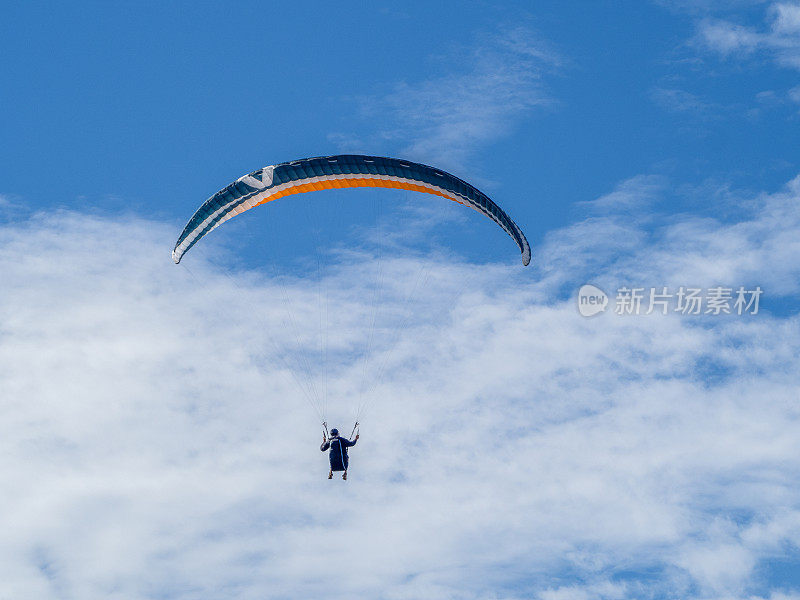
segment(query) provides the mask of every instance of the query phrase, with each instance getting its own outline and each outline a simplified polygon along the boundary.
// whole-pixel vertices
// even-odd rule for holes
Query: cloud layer
[[[366,373],[387,369],[374,390],[348,482],[328,481],[315,417],[287,368],[316,350],[315,325],[287,327],[284,298],[297,316],[315,310],[317,282],[300,278],[278,281],[252,273],[222,274],[197,252],[191,276],[168,261],[172,228],[136,218],[99,218],[68,212],[7,224],[0,229],[3,290],[0,299],[0,445],[0,529],[0,596],[18,598],[291,598],[316,596],[392,598],[798,598],[789,583],[769,571],[773,560],[800,562],[800,473],[796,361],[800,328],[796,314],[691,321],[677,316],[579,318],[570,291],[590,279],[602,285],[760,284],[773,297],[797,295],[798,184],[753,199],[748,217],[730,223],[676,216],[653,228],[651,203],[669,188],[645,176],[633,180],[596,202],[586,220],[551,234],[532,269],[407,257],[384,258],[387,276],[380,303],[389,320],[417,311],[389,355],[387,338],[378,344]],[[347,427],[349,400],[363,385],[364,366],[356,359],[370,333],[368,284],[374,256],[351,254],[329,273],[327,284],[339,320],[334,320],[329,414],[342,429]],[[423,269],[429,273],[426,287],[409,305],[408,290]]]

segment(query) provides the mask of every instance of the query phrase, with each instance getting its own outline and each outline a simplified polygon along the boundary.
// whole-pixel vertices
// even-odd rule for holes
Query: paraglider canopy
[[[506,213],[486,195],[470,184],[444,171],[422,164],[392,158],[358,155],[338,155],[305,159],[268,166],[241,177],[212,196],[195,212],[178,239],[171,256],[177,265],[186,252],[205,235],[226,221],[254,207],[286,196],[318,190],[353,187],[384,187],[411,190],[440,196],[469,207],[493,220],[514,240],[521,252],[523,264],[527,266],[531,258],[530,247],[522,231]]]

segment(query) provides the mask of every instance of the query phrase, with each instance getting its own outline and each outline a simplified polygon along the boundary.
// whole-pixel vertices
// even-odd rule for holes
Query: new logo
[[[605,311],[609,303],[609,299],[606,293],[596,286],[589,284],[585,284],[578,290],[578,309],[580,314],[585,317],[590,317]]]

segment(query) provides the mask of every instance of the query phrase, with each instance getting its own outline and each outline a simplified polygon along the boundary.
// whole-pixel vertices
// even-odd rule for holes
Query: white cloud
[[[669,88],[657,87],[650,90],[650,95],[654,102],[666,110],[679,113],[693,113],[706,116],[712,116],[714,109],[719,108],[710,103],[706,102],[696,95],[688,91],[675,88]]]
[[[62,213],[0,227],[0,411],[0,486],[12,493],[0,494],[0,594],[13,598],[217,598],[378,597],[391,598],[646,598],[678,592],[681,597],[782,598],[755,578],[758,564],[800,544],[800,486],[796,358],[800,352],[800,322],[796,315],[693,321],[678,317],[582,319],[562,291],[593,277],[603,284],[630,279],[653,285],[762,283],[768,298],[798,293],[799,179],[780,192],[760,196],[750,217],[734,223],[667,216],[656,226],[646,202],[667,191],[663,183],[641,178],[622,185],[594,208],[600,213],[548,237],[534,267],[475,265],[404,256],[386,259],[385,313],[402,316],[408,309],[404,297],[421,267],[431,275],[416,304],[418,314],[401,336],[365,421],[348,483],[326,480],[315,416],[284,371],[281,357],[296,357],[298,344],[314,354],[316,324],[299,318],[296,337],[285,324],[282,294],[299,316],[316,308],[315,282],[233,273],[231,281],[208,265],[199,247],[190,266],[205,288],[168,259],[174,231],[160,223]],[[328,287],[341,320],[333,322],[332,339],[340,341],[345,363],[330,373],[333,425],[346,424],[348,399],[361,385],[361,366],[347,363],[369,333],[366,255],[331,272]],[[467,275],[472,277],[468,292],[456,294]]]
[[[4,216],[9,215],[13,212],[28,214],[27,208],[17,203],[14,197],[6,194],[0,194],[0,216]]]
[[[707,21],[701,25],[700,32],[704,41],[709,47],[722,53],[726,54],[738,51],[749,52],[758,47],[761,39],[758,34],[743,26],[738,25],[723,21]]]
[[[763,52],[770,56],[780,64],[795,69],[800,69],[800,19],[800,4],[793,2],[777,2],[769,6],[766,17],[768,21],[767,28],[760,30],[737,24],[727,20],[718,20],[706,19],[699,24],[699,41],[710,49],[724,55],[747,55],[757,52]]]
[[[657,201],[663,192],[667,182],[663,177],[652,175],[640,175],[620,183],[614,191],[591,201],[582,203],[583,206],[596,213],[619,213],[623,211],[635,211],[641,214],[647,214],[645,209],[650,208],[653,203]]]
[[[541,79],[544,72],[560,64],[561,59],[530,31],[523,27],[512,27],[504,30],[447,59],[444,74],[420,81],[396,83],[386,94],[363,99],[364,111],[373,124],[377,118],[385,126],[374,137],[398,147],[399,154],[416,160],[435,163],[450,168],[463,169],[477,148],[506,136],[530,109],[553,103],[543,88]],[[351,134],[338,133],[330,136],[348,151],[363,150],[363,141]]]
[[[800,4],[792,3],[777,3],[772,5],[773,23],[772,29],[778,33],[788,35],[796,35],[800,34]]]

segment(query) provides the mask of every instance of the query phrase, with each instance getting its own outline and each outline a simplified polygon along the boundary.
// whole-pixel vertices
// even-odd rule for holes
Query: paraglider
[[[234,217],[257,206],[292,195],[321,190],[363,187],[380,187],[414,191],[442,197],[472,209],[492,220],[510,236],[520,251],[523,264],[527,266],[531,259],[531,249],[523,232],[505,212],[485,194],[462,179],[434,167],[400,159],[360,155],[337,155],[302,159],[268,166],[243,176],[219,191],[203,203],[192,216],[176,241],[172,254],[173,261],[178,265],[186,253],[208,233]],[[322,394],[318,390],[309,374],[309,365],[312,361],[304,360],[302,369],[291,369],[297,383],[324,424],[327,395],[327,366],[323,366]],[[348,459],[347,448],[353,446],[359,435],[353,441],[339,436],[335,429],[329,438],[326,427],[321,451],[330,450],[330,479],[335,471],[343,471],[343,479],[347,478]],[[383,372],[384,360],[376,382]],[[327,359],[327,345],[322,355]],[[358,421],[363,404],[356,415]],[[327,299],[324,312],[327,320]],[[305,384],[300,380],[308,376]]]

